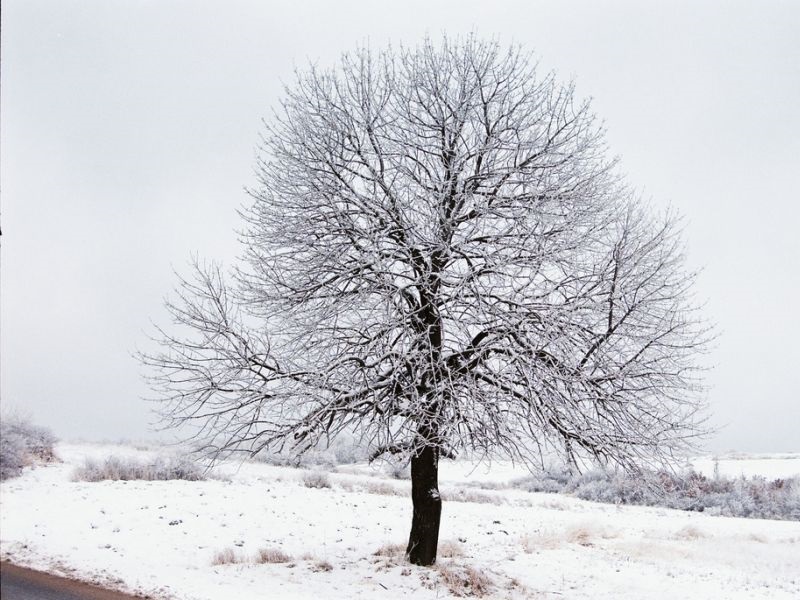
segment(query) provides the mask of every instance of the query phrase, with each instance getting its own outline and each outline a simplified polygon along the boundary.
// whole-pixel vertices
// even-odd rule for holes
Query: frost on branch
[[[344,430],[356,430],[377,455],[386,452],[415,456],[432,447],[436,456],[452,456],[465,449],[532,462],[544,453],[559,452],[570,460],[586,456],[632,468],[661,460],[693,439],[701,423],[697,358],[709,335],[692,302],[693,275],[684,270],[678,222],[670,213],[655,219],[615,172],[615,162],[607,158],[603,131],[586,103],[575,102],[572,85],[559,85],[552,74],[539,72],[523,52],[471,39],[377,53],[364,49],[343,56],[335,70],[312,68],[298,74],[273,118],[266,123],[257,166],[257,183],[244,210],[244,262],[226,279],[217,267],[198,266],[169,307],[176,324],[163,330],[161,352],[144,356],[169,423],[189,425],[211,453],[311,446]]]

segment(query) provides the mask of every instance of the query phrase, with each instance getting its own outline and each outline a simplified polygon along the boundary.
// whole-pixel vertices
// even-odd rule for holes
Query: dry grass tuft
[[[256,556],[255,562],[261,564],[266,564],[287,563],[292,560],[290,556],[278,549],[270,548],[260,548]]]
[[[439,543],[437,553],[438,558],[455,558],[464,556],[464,552],[462,547],[458,542],[451,540],[446,540]]]
[[[406,545],[404,544],[387,544],[382,546],[373,553],[373,556],[386,557],[396,557],[405,555]]]
[[[568,506],[562,502],[555,500],[549,500],[538,503],[538,505],[544,508],[552,510],[563,511],[568,510]]]
[[[536,551],[538,547],[537,541],[531,534],[525,534],[520,537],[520,544],[523,550],[526,554],[530,554]]]
[[[87,459],[82,466],[76,468],[72,476],[73,481],[96,482],[108,480],[117,481],[130,481],[134,480],[153,481],[166,481],[175,480],[198,481],[206,480],[206,476],[200,465],[189,458],[178,456],[161,456],[149,461],[143,461],[126,457],[110,456],[102,461]]]
[[[678,531],[674,536],[675,539],[684,540],[694,540],[706,537],[704,533],[695,527],[690,525],[688,525]]]
[[[568,542],[577,544],[586,547],[590,547],[593,545],[592,538],[594,537],[591,531],[586,527],[573,527],[567,531],[565,538]]]
[[[333,565],[326,560],[318,560],[311,567],[312,572],[328,572],[333,570]]]
[[[386,544],[373,553],[374,558],[372,561],[376,566],[377,570],[382,571],[391,569],[401,564],[405,563],[405,545],[397,544]]]
[[[310,563],[309,567],[312,572],[325,572],[332,571],[334,567],[329,561],[323,559],[319,559],[310,552],[306,552],[299,556],[299,561],[304,561]]]
[[[481,597],[490,594],[494,585],[491,579],[482,571],[471,566],[459,567],[451,565],[444,565],[438,564],[435,568],[439,575],[441,581],[452,595],[458,597]]]
[[[442,494],[443,501],[448,501],[472,503],[500,505],[504,503],[503,498],[497,495],[489,494],[471,489],[459,488]]]
[[[238,554],[231,548],[226,548],[217,552],[212,559],[212,565],[217,566],[241,563],[246,561],[243,557]]]
[[[390,484],[383,482],[370,482],[365,482],[364,491],[370,494],[393,496],[406,495],[405,491],[401,490]]]
[[[526,554],[537,553],[542,550],[551,550],[559,547],[566,542],[586,547],[592,547],[598,539],[609,539],[618,537],[618,532],[589,525],[580,525],[563,530],[537,531],[520,535],[519,542]]]

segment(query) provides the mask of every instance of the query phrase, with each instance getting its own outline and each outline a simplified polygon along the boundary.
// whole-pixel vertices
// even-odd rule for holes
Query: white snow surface
[[[314,489],[303,486],[304,470],[258,464],[224,465],[217,470],[226,478],[197,482],[74,482],[70,476],[86,457],[101,458],[110,455],[150,459],[154,452],[113,445],[61,444],[57,450],[63,462],[26,469],[22,476],[0,484],[0,553],[4,560],[157,598],[196,599],[326,598],[429,599],[453,596],[439,570],[406,565],[401,557],[390,558],[373,555],[383,545],[405,543],[411,519],[410,483],[386,478],[377,470],[358,469],[329,474],[330,488]],[[464,465],[443,468],[443,508],[438,566],[456,570],[471,566],[494,581],[491,598],[593,599],[800,599],[800,522],[730,518],[664,509],[596,504],[561,495],[535,494],[512,490],[488,491],[459,487],[458,481],[501,481],[517,475],[515,469],[496,464],[490,473]],[[251,560],[260,547],[279,549],[293,558],[290,563],[258,564]],[[213,566],[213,555],[228,547],[250,562]],[[443,547],[460,549],[461,556],[441,557]],[[461,490],[465,501],[447,501]],[[322,560],[333,569],[320,569]]]
[[[716,473],[729,477],[751,476],[760,475],[770,480],[789,477],[800,476],[800,454],[778,454],[772,455],[750,454],[729,454],[727,455],[698,457],[691,460],[691,466],[696,470],[708,476],[712,476]]]

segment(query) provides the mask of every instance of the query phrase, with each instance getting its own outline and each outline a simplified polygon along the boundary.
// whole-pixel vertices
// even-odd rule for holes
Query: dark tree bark
[[[411,458],[411,470],[413,513],[412,524],[409,541],[406,553],[410,562],[417,565],[426,566],[433,565],[436,559],[441,512],[441,499],[438,488],[438,450],[428,445]]]

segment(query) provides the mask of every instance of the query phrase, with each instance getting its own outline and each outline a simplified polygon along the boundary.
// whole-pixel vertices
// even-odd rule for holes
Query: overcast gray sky
[[[144,345],[150,321],[164,321],[162,301],[191,254],[231,261],[238,251],[234,233],[243,187],[250,184],[261,118],[269,116],[294,68],[311,60],[327,65],[362,41],[379,48],[389,41],[413,44],[426,35],[470,33],[522,43],[563,79],[575,78],[579,96],[594,98],[594,109],[606,122],[611,150],[620,155],[630,182],[658,204],[671,204],[685,215],[690,266],[704,269],[697,288],[720,332],[708,378],[714,425],[727,425],[707,443],[710,450],[800,451],[800,394],[796,379],[800,368],[800,234],[800,2],[564,2],[506,1],[404,2],[307,1],[278,2],[138,0],[4,0],[2,9],[1,172],[2,211],[0,392],[4,409],[18,408],[65,437],[101,439],[146,437],[151,418],[140,368],[130,353]]]

